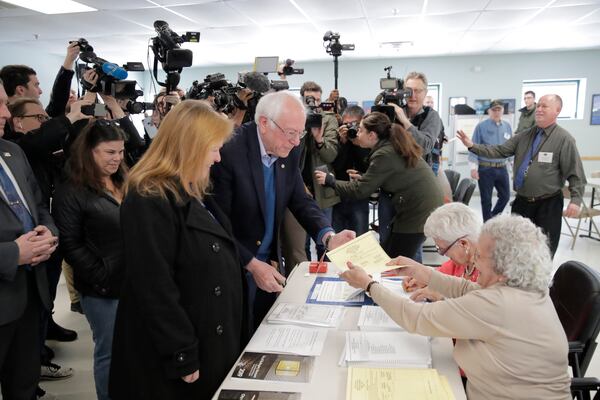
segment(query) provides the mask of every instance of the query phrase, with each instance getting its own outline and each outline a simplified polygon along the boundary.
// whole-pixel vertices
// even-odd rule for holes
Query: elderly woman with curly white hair
[[[359,267],[351,265],[341,276],[353,286],[365,289],[393,320],[409,332],[430,336],[453,337],[457,339],[454,354],[455,360],[468,376],[467,395],[469,399],[556,399],[565,400],[570,398],[570,378],[568,374],[568,343],[563,329],[548,294],[548,287],[552,266],[546,237],[532,222],[520,216],[505,215],[496,217],[484,223],[477,245],[475,264],[480,273],[476,284],[464,279],[443,274],[404,257],[399,257],[391,261],[389,265],[409,265],[398,269],[401,275],[409,276],[445,296],[445,300],[432,303],[416,303],[395,294],[376,282]]]

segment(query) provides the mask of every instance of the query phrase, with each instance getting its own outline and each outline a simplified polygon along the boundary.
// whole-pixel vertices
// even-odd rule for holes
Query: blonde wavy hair
[[[208,154],[211,147],[226,141],[233,135],[233,123],[224,116],[216,112],[205,102],[198,100],[185,100],[170,110],[162,121],[157,134],[147,152],[131,170],[125,185],[125,192],[132,190],[143,196],[159,196],[166,199],[170,193],[177,202],[182,202],[182,191],[191,197],[202,199],[208,191],[210,184],[209,174],[202,174],[198,172],[206,168]]]

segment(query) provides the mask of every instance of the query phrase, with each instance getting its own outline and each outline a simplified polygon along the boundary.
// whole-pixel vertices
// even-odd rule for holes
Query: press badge
[[[553,154],[552,152],[540,152],[538,156],[538,162],[543,163],[550,163],[552,162]]]
[[[511,138],[511,134],[509,132],[505,132],[504,135],[504,139],[508,140],[509,139]]]

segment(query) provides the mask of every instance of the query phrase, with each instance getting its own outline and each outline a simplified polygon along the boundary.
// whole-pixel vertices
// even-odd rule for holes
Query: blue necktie
[[[514,184],[516,190],[520,189],[524,185],[525,176],[530,164],[532,159],[536,153],[539,146],[544,133],[544,131],[542,128],[538,128],[534,139],[531,147],[520,166],[515,177]]]
[[[2,165],[0,163],[0,184],[8,201],[8,203],[11,209],[21,222],[23,226],[24,233],[32,231],[35,227],[33,219],[20,197],[16,189]]]

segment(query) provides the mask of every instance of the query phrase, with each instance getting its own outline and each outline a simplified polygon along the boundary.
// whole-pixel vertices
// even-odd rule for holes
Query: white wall
[[[401,77],[413,70],[425,72],[430,82],[442,84],[442,119],[447,126],[448,120],[448,97],[466,96],[469,104],[473,104],[473,99],[492,98],[515,98],[517,107],[521,104],[521,85],[523,80],[540,79],[587,78],[587,84],[583,119],[558,122],[575,136],[581,156],[600,156],[600,126],[590,126],[591,95],[600,93],[600,50],[582,51],[533,53],[529,54],[510,54],[440,57],[383,59],[377,60],[351,60],[340,56],[339,71],[339,87],[342,96],[355,101],[372,100],[379,91],[379,78],[386,76],[382,68],[392,64],[394,76]],[[333,61],[325,62],[297,62],[296,67],[305,69],[305,74],[289,77],[290,87],[298,87],[306,80],[314,80],[322,85],[325,97],[333,87]],[[183,87],[195,79],[202,80],[207,73],[222,72],[230,79],[237,80],[237,71],[251,70],[251,64],[248,65],[185,69],[181,81]],[[584,161],[584,166],[588,175],[593,170],[600,170],[600,161]],[[473,72],[476,65],[481,72]],[[201,57],[201,53],[194,56]]]

